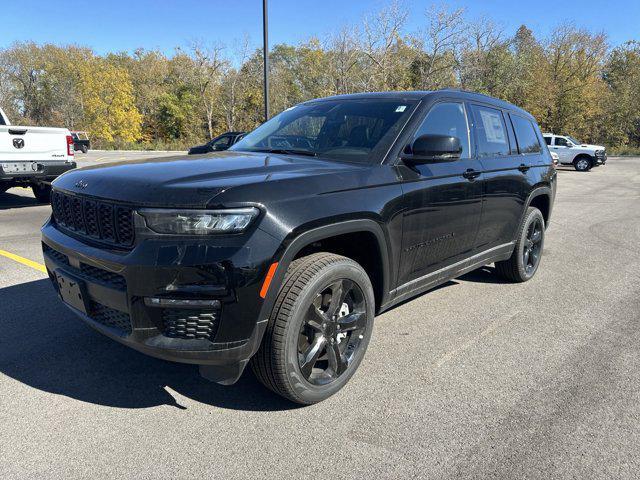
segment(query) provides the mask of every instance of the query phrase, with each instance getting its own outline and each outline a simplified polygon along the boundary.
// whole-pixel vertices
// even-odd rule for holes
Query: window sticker
[[[506,144],[505,132],[501,122],[499,113],[485,110],[480,110],[480,114],[485,132],[487,142],[495,143]]]
[[[404,112],[406,110],[407,106],[405,105],[401,105],[397,107],[395,111],[397,113]]]

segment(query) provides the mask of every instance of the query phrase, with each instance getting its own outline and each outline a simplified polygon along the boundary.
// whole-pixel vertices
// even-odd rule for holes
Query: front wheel
[[[251,361],[252,368],[257,378],[268,388],[291,401],[302,404],[312,404],[322,401],[340,390],[354,374],[363,358],[372,334],[375,302],[373,290],[369,277],[359,264],[348,258],[329,253],[316,253],[293,261],[286,274],[284,283],[272,312],[262,345]]]
[[[51,193],[51,185],[43,184],[32,185],[32,190],[34,195],[36,199],[39,203],[50,203]]]
[[[593,166],[592,162],[588,157],[582,156],[573,161],[574,167],[576,171],[583,172],[589,171],[592,167]]]
[[[496,271],[504,278],[513,282],[524,282],[530,280],[535,274],[539,266],[541,259],[544,245],[545,225],[544,218],[540,210],[534,207],[529,207],[519,231],[515,247],[511,257],[507,261],[496,262]]]

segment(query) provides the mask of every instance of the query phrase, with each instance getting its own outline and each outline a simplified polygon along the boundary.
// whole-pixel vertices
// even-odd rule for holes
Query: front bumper
[[[36,162],[21,161],[16,163],[31,163],[33,167],[31,171],[21,172],[5,172],[0,164],[0,181],[10,181],[18,183],[27,183],[35,181],[51,181],[66,172],[73,169],[77,166],[76,162],[58,161]],[[5,163],[13,163],[11,162],[2,162]]]
[[[607,160],[607,156],[606,151],[599,151],[595,153],[595,161],[596,159],[595,165],[597,166],[601,165],[605,165]]]
[[[247,238],[238,235],[214,239],[145,239],[137,243],[132,250],[121,251],[90,245],[59,230],[50,219],[42,228],[43,253],[46,267],[54,286],[60,295],[56,273],[65,275],[82,285],[84,309],[68,307],[90,326],[109,337],[146,354],[165,360],[209,366],[220,366],[225,374],[215,380],[226,383],[241,373],[248,360],[258,349],[266,326],[268,314],[262,312],[263,301],[259,292],[270,262],[278,247],[274,238],[257,229]],[[215,300],[218,307],[152,306],[149,298],[192,300]]]

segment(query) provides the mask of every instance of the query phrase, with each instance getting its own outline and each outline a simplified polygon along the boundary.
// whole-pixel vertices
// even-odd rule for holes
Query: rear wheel
[[[513,282],[524,282],[531,279],[535,274],[539,266],[543,251],[545,228],[544,218],[540,210],[534,207],[529,207],[519,231],[518,238],[512,255],[507,261],[496,262],[496,271],[504,278]]]
[[[369,277],[359,264],[348,258],[328,253],[317,253],[296,260],[291,264],[271,315],[262,345],[251,361],[252,368],[257,378],[269,389],[296,403],[309,404],[320,402],[339,391],[354,374],[364,356],[372,333],[374,313],[374,295]]]
[[[582,172],[588,171],[592,168],[593,164],[592,160],[587,156],[579,156],[573,162],[575,170]]]
[[[39,203],[50,203],[51,193],[51,186],[46,184],[37,184],[32,186],[32,190],[35,197]]]

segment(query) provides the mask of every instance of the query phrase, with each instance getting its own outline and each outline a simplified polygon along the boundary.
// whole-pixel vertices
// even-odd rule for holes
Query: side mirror
[[[412,145],[406,147],[405,152],[401,157],[403,161],[416,164],[444,162],[454,161],[459,159],[462,152],[462,148],[459,138],[445,135],[425,134],[415,139]]]

